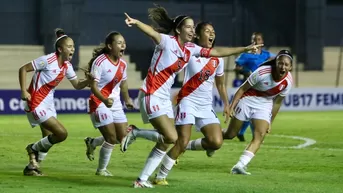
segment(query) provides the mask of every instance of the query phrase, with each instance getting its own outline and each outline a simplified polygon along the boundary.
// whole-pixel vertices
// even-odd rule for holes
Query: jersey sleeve
[[[250,85],[253,86],[257,84],[257,83],[261,81],[262,78],[259,74],[259,70],[254,71],[250,76],[249,76],[247,80]]]
[[[216,76],[220,76],[224,75],[224,62],[223,58],[219,58],[219,63],[218,67],[216,71]]]
[[[31,62],[34,70],[37,71],[45,70],[46,69],[48,64],[47,57],[48,56],[42,56],[36,59]]]
[[[67,65],[66,76],[68,80],[73,80],[77,78],[77,76],[73,68],[72,64],[68,62]]]
[[[93,62],[91,70],[91,74],[94,78],[94,81],[99,82],[100,78],[101,78],[102,70],[103,70],[102,67],[102,62],[100,63]]]
[[[290,91],[292,87],[292,85],[291,81],[288,81],[288,83],[285,89],[280,92],[279,96],[283,96],[284,97],[289,94]]]
[[[190,51],[191,51],[191,55],[197,57],[203,57],[208,58],[210,54],[211,50],[211,48],[204,48],[197,45],[193,43],[189,42],[185,44]]]
[[[172,38],[168,35],[160,33],[161,37],[161,40],[159,44],[157,45],[156,46],[160,49],[165,49],[167,47],[168,43],[171,39]]]
[[[241,54],[236,58],[235,62],[237,66],[241,66],[245,65],[246,61],[247,61],[246,54],[243,53]]]

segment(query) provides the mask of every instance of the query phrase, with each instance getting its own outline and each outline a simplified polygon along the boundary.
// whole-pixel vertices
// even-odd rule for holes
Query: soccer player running
[[[27,146],[26,150],[29,156],[29,163],[23,171],[24,175],[35,176],[43,175],[39,167],[39,163],[43,160],[52,146],[65,140],[68,134],[64,126],[57,120],[57,116],[54,104],[54,94],[55,88],[63,79],[65,75],[75,89],[82,89],[88,85],[92,77],[87,74],[87,80],[79,81],[70,62],[75,50],[73,40],[65,34],[62,29],[56,29],[55,31],[57,38],[54,45],[56,52],[42,56],[22,66],[19,70],[19,81],[21,89],[21,99],[26,101],[26,105],[25,109],[29,122],[32,127],[39,125],[41,129],[43,138],[36,142]],[[26,77],[27,73],[32,71],[34,72],[31,83],[28,90],[26,86]]]
[[[208,58],[192,56],[185,70],[184,82],[177,96],[177,106],[175,122],[177,133],[178,131],[178,139],[175,144],[164,157],[158,173],[153,183],[159,185],[168,185],[166,178],[169,172],[172,168],[175,161],[185,150],[206,150],[207,156],[211,157],[213,152],[221,147],[223,141],[222,130],[217,116],[212,107],[212,95],[213,83],[215,82],[220,96],[224,104],[224,108],[223,113],[226,117],[225,122],[227,122],[229,118],[229,103],[226,88],[224,84],[224,62],[222,58],[212,57]],[[211,48],[214,46],[215,38],[215,32],[211,23],[205,22],[200,22],[195,29],[195,43],[200,46],[206,48]],[[205,137],[194,140],[189,143],[193,124],[195,125],[198,131],[201,131]]]
[[[188,16],[182,15],[178,16],[173,19],[169,17],[166,10],[162,7],[157,7],[149,9],[149,17],[158,26],[154,29],[150,26],[145,24],[138,20],[132,18],[125,13],[126,17],[125,22],[130,27],[135,26],[152,39],[156,45],[151,64],[149,68],[147,77],[145,79],[139,95],[141,115],[144,123],[150,122],[156,130],[140,130],[134,127],[124,139],[121,144],[121,149],[124,153],[130,145],[138,136],[158,143],[152,150],[146,162],[142,172],[132,186],[138,188],[153,188],[152,184],[147,180],[157,167],[166,153],[169,144],[175,143],[178,136],[174,124],[174,118],[170,92],[175,77],[185,66],[188,62],[191,56],[214,57],[222,57],[252,50],[255,50],[263,45],[251,45],[246,47],[230,48],[203,48],[191,43],[194,35],[194,24],[193,19]],[[172,32],[175,36],[166,35]]]
[[[252,140],[244,151],[239,160],[230,171],[234,174],[240,174],[249,175],[250,173],[246,171],[247,166],[258,150],[266,134],[267,133],[271,132],[271,126],[281,106],[285,96],[289,93],[292,87],[292,76],[291,74],[293,58],[291,54],[288,50],[281,50],[276,56],[276,58],[266,62],[253,72],[237,91],[234,96],[229,108],[230,115],[232,115],[228,128],[224,133],[224,139],[234,139],[245,121],[251,121],[254,128],[254,134]]]
[[[120,142],[127,133],[127,119],[120,100],[120,92],[124,99],[125,106],[130,109],[133,108],[133,104],[129,96],[127,80],[127,63],[121,58],[124,54],[126,47],[126,43],[124,37],[118,32],[111,32],[106,36],[105,43],[94,49],[92,58],[89,62],[89,70],[94,78],[90,85],[92,93],[89,100],[90,117],[94,127],[99,129],[102,135],[102,136],[95,138],[87,137],[85,141],[87,148],[86,154],[89,160],[94,160],[94,151],[96,147],[101,145],[98,166],[96,173],[96,175],[105,176],[113,176],[107,169],[108,164],[110,160],[111,154],[115,144],[119,141]]]
[[[235,61],[236,63],[236,71],[244,75],[244,82],[249,77],[251,73],[255,71],[260,65],[266,61],[275,57],[275,55],[266,50],[262,49],[262,47],[261,47],[255,52],[242,53]],[[250,127],[253,135],[254,131],[253,126],[249,121],[243,123],[242,127],[237,137],[241,142],[245,141],[244,134],[247,128],[248,128],[250,124]],[[259,32],[254,32],[251,37],[251,43],[254,44],[264,44],[263,34]]]

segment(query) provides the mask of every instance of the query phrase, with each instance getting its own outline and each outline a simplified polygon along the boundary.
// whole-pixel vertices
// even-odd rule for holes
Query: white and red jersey
[[[175,77],[186,65],[192,56],[199,56],[208,57],[210,50],[205,48],[200,47],[193,43],[185,43],[183,48],[179,43],[176,38],[178,37],[161,34],[161,40],[159,44],[160,45],[156,45],[151,64],[149,68],[148,73],[141,88],[141,90],[147,94],[152,94],[161,98],[166,99],[170,99],[170,90],[174,82]]]
[[[120,85],[121,81],[126,80],[127,76],[126,69],[127,71],[127,64],[123,59],[119,59],[117,63],[113,63],[106,54],[102,54],[95,59],[92,65],[91,72],[94,78],[94,81],[98,82],[98,88],[103,96],[106,98],[113,98],[114,102],[111,108],[113,110],[122,109],[122,105],[120,101]],[[99,107],[105,107],[105,104],[93,94],[91,94],[90,99],[90,112],[94,112]]]
[[[222,76],[224,73],[224,61],[222,58],[210,57],[212,58],[196,57],[192,56],[189,63],[185,69],[185,72],[183,85],[178,94],[177,99],[177,104],[182,100],[183,102],[187,101],[187,104],[191,103],[197,106],[205,106],[209,105],[212,106],[212,95],[213,85],[215,81],[215,76]]]
[[[62,81],[65,76],[70,80],[76,79],[77,77],[75,71],[74,71],[71,63],[67,61],[63,63],[61,67],[59,66],[56,53],[52,53],[47,55],[42,56],[36,59],[31,62],[35,72],[32,78],[32,80],[28,90],[31,96],[31,100],[27,104],[29,108],[28,111],[34,111],[36,107],[42,104],[50,105],[55,103],[53,98],[54,96],[55,87]]]
[[[252,87],[244,93],[241,99],[245,104],[251,107],[259,109],[272,109],[273,103],[273,99],[278,95],[282,96],[286,96],[290,91],[292,87],[293,81],[291,73],[287,72],[286,76],[278,82],[274,82],[272,75],[272,66],[261,66],[255,71],[251,74],[247,80]]]

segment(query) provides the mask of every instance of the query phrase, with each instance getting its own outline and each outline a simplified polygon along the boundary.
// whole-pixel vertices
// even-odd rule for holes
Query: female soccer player
[[[231,139],[235,137],[239,131],[244,121],[251,121],[254,128],[254,134],[252,140],[245,150],[237,163],[230,171],[234,174],[242,174],[247,175],[251,174],[245,170],[247,166],[258,150],[264,138],[265,134],[271,132],[271,125],[277,114],[284,98],[290,91],[292,87],[292,76],[290,72],[292,69],[292,64],[293,58],[290,52],[286,50],[282,50],[277,54],[276,58],[269,61],[263,64],[251,74],[245,83],[239,88],[235,94],[229,109],[230,114],[234,114],[227,129],[224,133],[224,139]]]
[[[62,29],[57,29],[55,31],[57,38],[54,45],[55,47],[55,52],[38,58],[22,66],[19,70],[19,81],[21,89],[21,98],[26,101],[26,106],[25,110],[29,121],[32,127],[39,125],[41,127],[43,138],[36,142],[27,146],[26,149],[29,156],[29,163],[24,170],[24,175],[43,175],[39,168],[38,160],[43,160],[50,148],[55,144],[64,141],[67,137],[67,131],[61,123],[56,118],[56,111],[54,107],[54,92],[55,88],[62,80],[66,76],[75,89],[82,89],[90,83],[89,79],[81,81],[77,79],[77,77],[70,62],[75,50],[73,40],[65,34]],[[31,71],[35,71],[29,88],[26,87],[26,74]]]
[[[213,57],[209,58],[204,58],[192,56],[187,67],[185,69],[184,83],[178,94],[176,116],[175,121],[176,129],[178,133],[178,138],[175,144],[164,157],[158,173],[153,183],[159,185],[168,185],[166,178],[179,155],[184,152],[187,146],[187,150],[207,150],[207,155],[212,157],[212,151],[220,148],[223,141],[222,130],[217,116],[212,107],[212,95],[213,83],[215,82],[219,93],[224,104],[224,110],[223,112],[226,117],[225,123],[229,118],[228,110],[229,104],[226,88],[224,84],[224,62],[222,58]],[[205,22],[200,22],[195,29],[195,43],[200,46],[206,48],[212,48],[215,41],[215,32],[212,24]],[[189,143],[192,127],[195,123],[196,128],[204,134],[205,138],[201,138],[194,140]]]
[[[120,93],[122,94],[126,107],[133,108],[133,104],[128,94],[127,74],[126,72],[127,66],[126,62],[121,58],[123,55],[126,48],[125,38],[119,32],[112,32],[106,36],[105,43],[98,48],[94,49],[93,56],[89,63],[89,70],[94,78],[90,85],[92,93],[89,104],[90,114],[91,120],[95,128],[98,128],[102,135],[102,137],[98,137],[94,139],[89,137],[85,139],[87,147],[87,155],[90,160],[94,159],[94,151],[96,146],[102,143],[96,175],[105,176],[112,176],[112,174],[106,169],[109,162],[114,145],[124,137],[127,133],[127,119],[122,107],[120,99]]]
[[[228,56],[239,53],[256,49],[263,45],[251,45],[246,47],[213,49],[203,48],[189,42],[193,39],[194,33],[194,24],[193,19],[188,16],[181,15],[171,19],[164,8],[159,6],[149,10],[149,17],[158,26],[154,29],[138,20],[131,18],[127,13],[125,23],[130,27],[135,26],[152,39],[156,45],[150,68],[142,86],[140,94],[140,108],[143,120],[146,123],[150,122],[156,130],[141,130],[133,128],[124,139],[121,144],[121,149],[124,153],[128,146],[134,141],[136,137],[142,137],[158,143],[151,152],[140,176],[134,183],[134,188],[151,188],[152,186],[148,181],[148,177],[152,174],[161,161],[165,154],[169,144],[175,143],[177,139],[177,133],[174,124],[174,118],[171,99],[170,101],[170,91],[175,77],[185,66],[188,62],[191,56],[198,56],[207,57],[211,56],[218,57]],[[175,35],[173,36],[165,35],[171,32]]]
[[[255,53],[242,53],[236,60],[236,71],[244,75],[244,81],[248,78],[250,74],[256,70],[260,65],[266,61],[275,57],[275,55],[266,50],[262,49],[262,47],[259,47]],[[251,43],[254,44],[264,44],[263,35],[262,33],[258,32],[254,32],[251,37]],[[253,134],[254,131],[253,126],[248,122],[244,122],[244,123],[237,137],[240,141],[245,141],[244,134],[248,126],[250,125],[250,127]]]

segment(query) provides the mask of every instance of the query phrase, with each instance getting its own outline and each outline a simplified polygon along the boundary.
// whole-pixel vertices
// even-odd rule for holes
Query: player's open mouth
[[[70,53],[69,56],[69,60],[71,60],[73,56],[73,53]]]
[[[125,51],[124,49],[123,49],[119,51],[120,56],[123,56]]]
[[[193,34],[189,34],[186,36],[190,39],[194,38],[193,37]]]
[[[210,37],[209,40],[208,40],[211,45],[213,44],[214,40],[214,38],[212,37]]]

